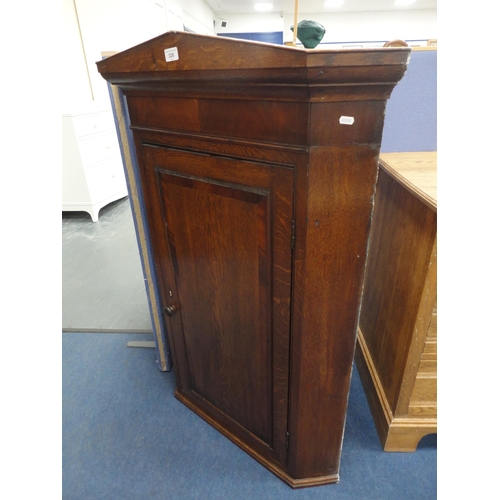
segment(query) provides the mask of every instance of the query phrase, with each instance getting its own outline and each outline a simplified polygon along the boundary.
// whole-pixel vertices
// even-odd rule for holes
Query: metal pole
[[[295,46],[297,45],[296,40],[297,42],[297,29],[298,9],[298,0],[295,0],[294,20],[293,40],[293,45]]]

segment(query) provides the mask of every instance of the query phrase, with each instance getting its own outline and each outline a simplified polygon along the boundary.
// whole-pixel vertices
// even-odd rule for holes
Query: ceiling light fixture
[[[272,10],[273,6],[273,4],[269,3],[255,3],[254,6],[255,10],[260,11],[268,11]]]
[[[344,4],[344,0],[326,0],[324,4],[324,6],[328,8],[332,8],[339,7]]]

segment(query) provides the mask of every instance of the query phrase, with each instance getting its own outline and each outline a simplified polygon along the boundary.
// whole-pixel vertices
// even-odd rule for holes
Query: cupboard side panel
[[[290,472],[295,477],[327,476],[334,477],[338,472],[356,336],[363,275],[377,169],[377,149],[367,145],[354,149],[347,146],[311,148],[309,168],[307,214],[306,220],[296,220],[305,234],[305,241],[298,246],[296,253],[294,324],[292,335],[292,363],[290,441]]]
[[[429,258],[435,237],[436,214],[391,177],[381,169],[379,177],[371,235],[360,321],[360,327],[392,412],[395,414],[402,383],[424,284],[428,269]]]

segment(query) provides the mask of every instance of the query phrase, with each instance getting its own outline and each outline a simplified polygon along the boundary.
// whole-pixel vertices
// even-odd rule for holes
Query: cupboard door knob
[[[170,305],[172,306],[166,306],[165,308],[165,312],[168,316],[172,316],[178,310],[176,306],[174,305]]]

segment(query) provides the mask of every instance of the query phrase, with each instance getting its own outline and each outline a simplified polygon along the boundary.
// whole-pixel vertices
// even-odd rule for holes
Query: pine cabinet
[[[406,69],[410,48],[394,48],[332,51],[300,49],[184,33],[170,32],[97,63],[99,73],[125,95],[133,136],[130,153],[137,164],[176,377],[176,397],[293,488],[337,482],[367,248],[386,100]]]
[[[406,153],[387,153],[380,156],[380,167],[365,278],[364,293],[360,316],[356,361],[382,446],[385,451],[414,452],[423,436],[437,432],[437,225],[436,152],[410,152]]]

